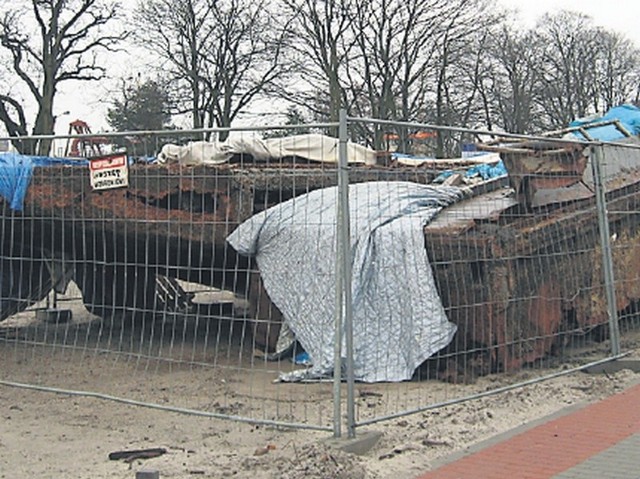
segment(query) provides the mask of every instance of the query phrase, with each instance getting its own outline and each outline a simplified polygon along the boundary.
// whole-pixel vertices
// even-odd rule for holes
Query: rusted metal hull
[[[267,207],[315,189],[337,184],[335,168],[280,164],[261,168],[234,165],[190,167],[137,165],[131,168],[128,188],[105,191],[91,191],[86,169],[57,167],[35,169],[22,213],[13,212],[1,202],[3,258],[33,258],[41,276],[44,258],[58,258],[72,263],[85,301],[97,314],[108,315],[116,305],[144,312],[156,308],[154,275],[163,275],[251,295],[251,317],[259,319],[255,323],[256,343],[268,349],[275,343],[282,316],[268,298],[251,264],[226,245],[226,237],[244,220]],[[543,180],[568,196],[538,209],[508,188],[477,188],[475,197],[448,208],[425,229],[425,241],[438,289],[450,320],[459,327],[454,341],[445,354],[477,350],[479,372],[511,370],[554,353],[570,337],[603,324],[607,318],[601,274],[598,223],[591,188],[578,195],[568,192],[573,184],[590,185],[581,151],[575,150],[568,175],[561,171],[546,176]],[[640,300],[640,176],[625,165],[625,175],[611,174],[608,179],[611,227],[616,236],[614,255],[619,309],[623,309]],[[351,181],[402,180],[429,183],[437,172],[413,168],[362,167],[350,170]],[[536,162],[536,175],[542,166]],[[578,172],[583,178],[576,183]]]
[[[55,259],[73,264],[76,280],[90,309],[100,315],[110,314],[114,305],[145,311],[153,310],[157,301],[154,277],[161,275],[245,294],[249,293],[252,266],[247,258],[240,256],[226,244],[226,238],[243,220],[275,204],[316,189],[335,185],[338,177],[334,166],[282,162],[274,165],[234,164],[189,167],[152,165],[134,165],[129,170],[129,187],[103,191],[91,190],[88,169],[81,167],[57,166],[35,169],[26,195],[23,212],[11,211],[6,202],[0,201],[0,222],[3,244],[2,257]],[[403,180],[427,183],[437,174],[424,169],[354,166],[351,173],[355,181]]]
[[[478,197],[456,206],[425,228],[426,245],[440,294],[450,319],[459,327],[454,343],[444,354],[455,354],[475,350],[479,359],[474,363],[479,372],[513,370],[551,355],[560,350],[573,337],[584,334],[608,322],[602,271],[602,255],[595,202],[593,198],[569,204],[557,209],[523,213],[521,205],[493,193]],[[623,311],[640,300],[640,174],[627,174],[625,187],[609,192],[608,201],[610,228],[614,236],[613,251],[618,310]]]

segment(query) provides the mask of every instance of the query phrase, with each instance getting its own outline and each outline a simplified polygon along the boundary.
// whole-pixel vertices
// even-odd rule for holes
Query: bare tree
[[[352,57],[348,71],[350,92],[355,98],[361,91],[367,102],[354,102],[355,113],[382,119],[409,121],[418,119],[424,104],[434,57],[437,53],[437,40],[440,34],[441,15],[446,13],[448,0],[364,0],[359,2],[355,13],[354,32],[357,54]],[[373,133],[373,146],[379,149],[382,145],[382,129],[376,128]],[[406,130],[400,129],[400,149],[405,150]]]
[[[190,107],[181,111],[190,113],[193,128],[203,128],[205,115],[202,105],[208,101],[208,95],[204,88],[203,77],[205,52],[214,34],[214,28],[211,14],[214,2],[203,0],[146,0],[138,5],[135,16],[137,25],[135,43],[156,54],[162,62],[159,68],[163,71],[164,76],[176,83],[178,95],[184,97],[183,101]]]
[[[312,111],[315,118],[337,122],[340,108],[347,106],[346,89],[347,63],[355,41],[352,29],[354,8],[357,2],[353,0],[283,0],[287,18],[291,18],[289,25],[291,32],[287,46],[287,61],[290,65],[292,74],[285,78],[279,94],[291,102]]]
[[[595,66],[597,79],[597,89],[598,93],[593,102],[593,107],[596,112],[609,109],[618,105],[629,102],[637,102],[638,88],[640,84],[640,49],[634,46],[631,41],[619,34],[607,31],[600,31],[598,45],[598,59]]]
[[[285,89],[287,97],[320,113],[329,109],[325,117],[335,121],[338,109],[345,106],[354,115],[392,120],[413,121],[427,118],[441,120],[450,119],[444,114],[446,101],[452,101],[453,95],[448,96],[445,87],[453,79],[448,76],[449,69],[469,52],[470,39],[495,21],[494,16],[484,12],[492,0],[376,0],[340,1],[284,0],[294,15],[295,42],[291,46],[300,80],[307,88]],[[384,128],[359,124],[354,127],[357,139],[378,148],[383,147]],[[406,148],[407,131],[399,128],[400,148]],[[319,109],[314,98],[326,98]],[[472,109],[467,108],[467,117]]]
[[[535,110],[535,102],[543,71],[542,64],[542,48],[537,37],[531,31],[524,31],[505,25],[491,37],[488,46],[490,58],[480,85],[487,127],[491,130],[494,126],[513,133],[531,133],[533,126],[533,116],[540,113]]]
[[[589,113],[594,99],[597,95],[597,79],[595,67],[598,53],[599,30],[594,27],[590,17],[579,13],[563,11],[555,15],[545,14],[538,23],[536,34],[545,49],[542,53],[544,62],[541,89],[538,98],[542,113],[538,127],[544,129],[565,125],[576,118],[582,117]]]
[[[426,99],[422,119],[436,124],[466,126],[471,118],[478,117],[478,113],[482,108],[479,99],[479,86],[487,40],[498,21],[497,11],[492,0],[450,0],[440,9],[435,11],[439,24],[434,40],[434,53],[430,62],[433,68],[429,72],[430,78],[424,93]],[[458,143],[442,132],[437,135],[436,157],[448,156],[455,153],[453,145]]]
[[[532,45],[539,45],[535,52],[525,46],[522,54],[531,58],[538,58],[535,68],[539,71],[532,109],[531,128],[539,130],[556,129],[565,126],[574,119],[598,113],[622,103],[635,101],[637,92],[640,51],[622,36],[594,25],[591,18],[577,12],[563,11],[555,15],[548,14],[543,16],[534,30],[528,35],[527,40]]]
[[[32,131],[35,136],[53,134],[55,120],[53,109],[56,93],[61,82],[72,80],[81,81],[100,80],[105,76],[106,68],[98,63],[96,54],[100,50],[114,50],[126,34],[104,29],[118,16],[118,3],[98,0],[31,0],[28,6],[17,6],[6,10],[0,20],[0,45],[10,53],[12,70],[26,88],[37,105],[37,112]],[[25,105],[14,93],[0,94],[0,119],[11,136],[27,135],[28,127]],[[49,154],[50,140],[26,143],[15,140],[14,145],[26,153]],[[36,29],[29,28],[32,23]]]
[[[194,128],[211,127],[229,127],[238,114],[270,86],[281,73],[282,69],[280,58],[283,30],[274,29],[270,11],[262,1],[234,0],[146,0],[139,5],[136,16],[140,34],[144,40],[143,45],[159,57],[164,74],[173,78],[178,86],[179,101],[185,105],[182,111],[190,113]],[[223,141],[227,135],[223,132],[220,137]]]

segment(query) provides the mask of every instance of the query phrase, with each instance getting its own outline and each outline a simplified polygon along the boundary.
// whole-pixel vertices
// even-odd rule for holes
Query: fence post
[[[612,356],[618,356],[620,353],[620,337],[615,289],[613,262],[610,231],[602,167],[604,160],[604,148],[602,144],[593,144],[591,148],[590,160],[594,181],[596,197],[596,205],[598,218],[602,256],[602,260],[608,315]]]
[[[343,279],[342,283],[344,304],[345,360],[347,391],[347,403],[346,407],[347,419],[347,430],[349,439],[355,437],[355,405],[353,333],[352,294],[352,269],[350,223],[349,200],[349,171],[347,146],[348,136],[348,128],[347,113],[345,109],[341,109],[339,119],[339,132],[340,188],[342,214],[341,218],[343,223],[341,227],[343,251],[342,259],[343,263],[342,270]]]
[[[342,408],[341,393],[342,371],[342,355],[343,321],[345,298],[344,292],[345,284],[344,260],[346,254],[345,238],[349,239],[345,227],[345,209],[348,213],[348,177],[345,185],[345,174],[344,165],[346,161],[346,118],[340,109],[338,136],[339,140],[337,175],[338,183],[336,205],[336,243],[335,282],[336,286],[335,311],[334,354],[333,389],[334,393],[334,412],[333,425],[335,438],[341,437]],[[343,191],[347,189],[346,197]],[[345,207],[345,197],[347,202]]]
[[[343,371],[342,348],[344,326],[344,334],[346,359],[345,363],[347,384],[347,418],[348,438],[355,437],[353,353],[351,269],[349,195],[349,173],[347,145],[348,136],[346,111],[341,108],[339,120],[338,183],[336,239],[336,304],[335,327],[334,362],[334,437],[341,437],[341,414],[342,410],[341,395],[341,386]]]

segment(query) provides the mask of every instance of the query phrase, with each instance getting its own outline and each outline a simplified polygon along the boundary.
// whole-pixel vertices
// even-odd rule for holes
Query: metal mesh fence
[[[134,401],[191,410],[222,417],[331,429],[332,415],[331,389],[324,384],[296,385],[272,384],[279,374],[298,367],[286,356],[269,356],[265,348],[280,326],[279,314],[266,298],[254,260],[239,254],[225,240],[240,223],[272,205],[336,182],[336,165],[309,160],[295,153],[314,147],[318,157],[331,157],[330,144],[314,144],[315,136],[301,136],[285,145],[277,136],[269,140],[269,152],[260,138],[278,131],[236,131],[224,147],[215,149],[201,140],[205,133],[182,132],[111,137],[117,145],[126,144],[129,161],[127,187],[93,190],[91,180],[110,180],[118,169],[108,167],[91,170],[83,158],[72,158],[60,164],[55,159],[44,166],[19,164],[27,159],[19,157],[8,175],[25,166],[20,175],[31,174],[22,205],[5,200],[2,204],[2,377],[7,380],[75,391],[88,391]],[[252,144],[253,154],[243,153],[244,144]],[[103,144],[100,158],[110,158]],[[164,146],[165,161],[157,161]],[[232,139],[236,148],[226,149]]]
[[[462,188],[464,198],[447,207],[424,226],[424,238],[416,239],[410,249],[426,248],[435,287],[449,322],[456,328],[451,342],[417,367],[410,381],[397,384],[357,385],[355,424],[360,426],[521,385],[580,368],[620,354],[618,320],[630,338],[635,337],[638,268],[634,267],[637,244],[637,194],[638,142],[633,136],[621,140],[622,145],[591,143],[567,130],[545,137],[519,137],[415,124],[411,125],[370,121],[368,127],[391,131],[406,130],[396,137],[416,137],[416,132],[428,132],[427,141],[412,144],[400,154],[391,154],[398,162],[408,159],[425,171],[431,171],[432,184]],[[405,271],[401,274],[407,283],[425,283],[428,278]],[[447,143],[450,147],[448,160],[435,160]],[[415,315],[407,314],[407,326],[416,333]],[[464,144],[469,135],[484,137],[480,142]],[[385,318],[375,318],[373,322],[384,323]],[[391,265],[386,274],[394,274]]]
[[[4,383],[91,395],[210,416],[340,432],[344,412],[350,435],[357,427],[555,375],[624,353],[637,329],[638,277],[637,139],[628,137],[619,146],[554,136],[533,138],[415,124],[349,119],[343,115],[340,124],[312,125],[286,129],[138,132],[118,135],[55,137],[52,150],[65,156],[42,158],[5,154],[1,228],[0,378]],[[126,150],[126,168],[117,163]],[[68,154],[93,156],[92,162]]]

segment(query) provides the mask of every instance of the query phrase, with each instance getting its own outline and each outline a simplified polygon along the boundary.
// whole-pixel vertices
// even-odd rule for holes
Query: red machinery
[[[80,157],[99,156],[103,154],[102,145],[109,144],[110,142],[108,138],[101,136],[89,136],[91,137],[72,138],[68,139],[65,152],[65,156],[72,157]],[[81,120],[75,120],[69,124],[69,135],[75,134],[80,135],[86,135],[91,134],[91,130],[86,122]]]

